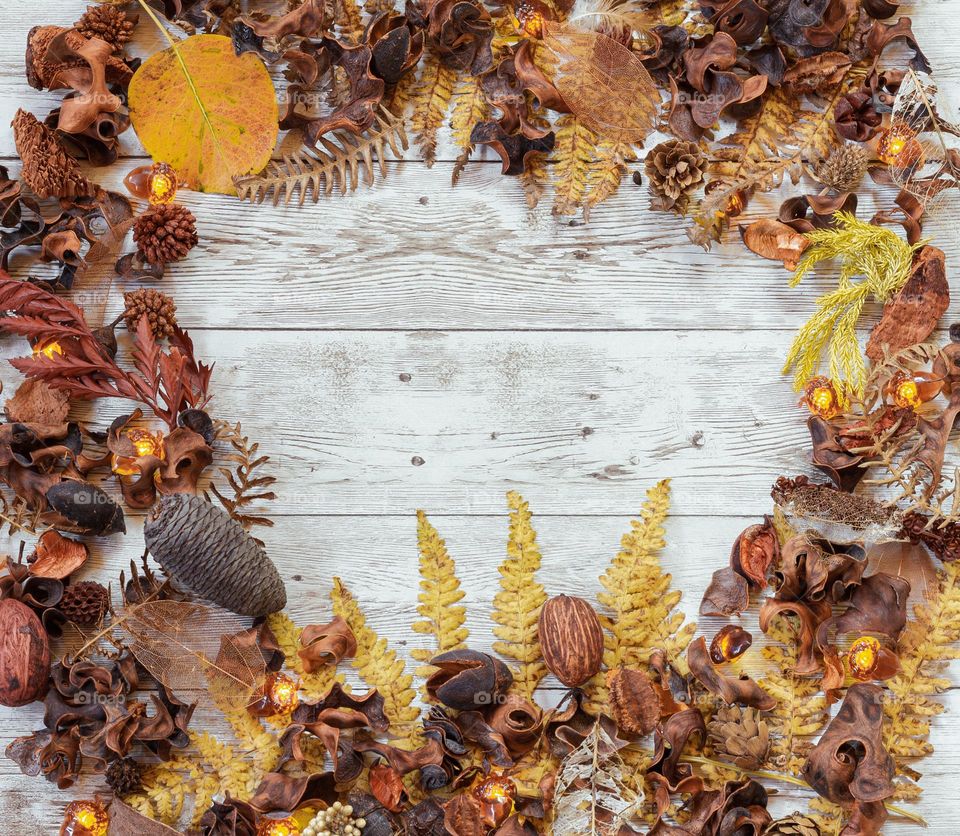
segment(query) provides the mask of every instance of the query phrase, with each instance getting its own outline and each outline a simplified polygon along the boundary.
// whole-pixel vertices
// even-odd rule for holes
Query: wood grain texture
[[[449,187],[456,147],[443,131],[436,165],[428,170],[410,150],[374,188],[296,208],[252,207],[226,197],[180,194],[197,216],[201,245],[157,286],[173,295],[202,357],[216,362],[214,412],[224,419],[239,420],[277,464],[276,527],[262,534],[289,588],[291,615],[300,623],[328,621],[331,578],[338,575],[358,594],[371,624],[403,654],[423,641],[410,631],[417,597],[416,507],[427,511],[457,560],[474,647],[488,647],[492,639],[489,611],[506,538],[505,490],[524,492],[534,511],[545,563],[539,577],[550,593],[591,594],[647,488],[659,477],[673,477],[674,503],[663,560],[693,617],[711,571],[724,563],[736,534],[770,508],[769,486],[778,474],[806,472],[804,416],[780,367],[793,330],[811,313],[814,298],[834,281],[827,271],[791,291],[783,268],[748,254],[733,238],[709,254],[687,243],[680,220],[647,211],[647,190],[626,182],[617,197],[593,212],[590,223],[550,216],[550,195],[531,213],[515,180],[502,177],[490,152],[480,151],[455,188]],[[22,74],[27,31],[36,23],[71,23],[85,4],[38,0],[27,10],[5,3],[0,10],[0,124],[8,124],[19,106],[43,116],[61,96],[30,89]],[[934,836],[956,835],[960,673],[954,668],[944,716],[934,722],[935,755],[919,765],[925,789],[922,811]],[[68,794],[19,773],[14,763],[0,758],[0,833],[53,834],[66,801],[102,788],[102,779],[89,775]],[[960,57],[955,50],[960,0],[931,0],[904,6],[945,90],[960,90]],[[127,537],[96,541],[84,577],[108,581],[142,551],[142,520],[131,515]],[[85,279],[72,295],[98,324],[118,313],[123,282],[111,280],[108,264]],[[0,711],[0,746],[42,724],[40,707]],[[925,226],[956,270],[960,249],[953,212],[945,211]],[[124,172],[143,157],[132,130],[120,140],[129,162],[89,173],[109,188],[119,188]],[[74,414],[103,426],[127,405],[112,401]],[[859,214],[864,217],[892,201],[892,191],[866,187]],[[794,187],[756,198],[744,220],[770,212]],[[809,795],[789,789],[773,800],[776,813],[804,807]],[[144,56],[162,45],[143,15],[136,39]],[[0,159],[17,171],[11,132],[0,130]],[[195,727],[224,732],[218,717],[201,711]],[[883,832],[895,836],[919,833],[913,825],[893,820]],[[23,341],[0,340],[2,359],[24,352]],[[4,363],[0,380],[11,394],[19,377]],[[558,698],[557,681],[547,679],[544,700]],[[699,630],[709,636],[720,622],[706,619]]]

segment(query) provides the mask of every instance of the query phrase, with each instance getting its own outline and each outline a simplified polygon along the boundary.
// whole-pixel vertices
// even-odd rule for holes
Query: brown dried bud
[[[140,319],[145,315],[148,319],[151,331],[157,339],[171,336],[177,324],[176,315],[176,304],[171,297],[155,289],[149,288],[140,288],[124,294],[125,307],[123,315],[128,330],[135,332]]]
[[[509,690],[513,680],[512,675],[504,663],[487,654],[467,649],[447,651],[433,658],[430,663],[439,669],[426,680],[427,693],[447,706],[459,710],[478,710],[492,705]]]
[[[42,698],[48,689],[50,670],[50,652],[48,638],[39,619],[29,607],[18,601],[9,598],[0,601],[0,705],[18,707]]]
[[[542,608],[539,619],[539,638],[544,661],[547,667],[561,682],[569,687],[578,687],[600,671],[602,663],[604,646],[602,629],[598,616],[589,603],[579,597],[560,595],[547,601]]]
[[[619,668],[607,672],[610,708],[615,721],[619,730],[629,735],[645,736],[653,731],[660,719],[661,709],[660,699],[646,673],[639,670]]]
[[[72,197],[91,194],[93,187],[83,175],[77,163],[68,154],[56,134],[29,112],[19,109],[16,114],[13,123],[15,145],[22,162],[21,178],[40,198],[57,197]]]

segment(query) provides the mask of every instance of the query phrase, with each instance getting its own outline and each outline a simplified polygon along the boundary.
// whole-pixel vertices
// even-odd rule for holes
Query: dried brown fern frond
[[[45,513],[41,507],[31,509],[25,499],[16,496],[11,502],[3,493],[0,493],[0,524],[7,526],[9,536],[20,533],[38,536],[54,527],[44,524],[43,520]]]
[[[226,459],[236,464],[236,468],[220,467],[219,472],[233,496],[228,496],[211,483],[210,491],[230,515],[248,530],[254,526],[273,527],[274,521],[265,516],[246,514],[243,510],[253,502],[275,500],[277,495],[272,491],[264,489],[276,483],[276,477],[269,475],[261,475],[263,467],[270,461],[270,456],[258,455],[259,444],[250,442],[248,437],[244,435],[239,421],[234,425],[218,419],[214,424],[217,438],[229,442],[233,452],[227,455]]]
[[[438,132],[444,123],[453,95],[456,78],[456,71],[444,65],[438,55],[430,54],[422,61],[421,72],[417,86],[412,96],[413,112],[411,116],[411,126],[424,161],[431,167],[436,159]]]
[[[694,214],[694,226],[687,230],[691,240],[707,249],[722,234],[739,195],[749,196],[756,191],[767,191],[776,187],[787,177],[797,183],[806,157],[825,157],[840,141],[833,128],[834,105],[865,75],[864,67],[852,64],[827,96],[806,100],[791,93],[786,86],[775,89],[763,98],[757,113],[740,122],[736,132],[720,140],[721,148],[715,152],[716,160],[710,168],[713,183]]]
[[[279,162],[273,161],[258,175],[234,178],[239,198],[260,204],[271,197],[273,205],[288,204],[299,191],[298,205],[303,205],[310,193],[316,203],[322,194],[330,196],[337,187],[342,194],[358,189],[361,173],[368,184],[373,183],[377,167],[382,178],[387,175],[387,150],[397,158],[409,147],[403,119],[381,108],[372,127],[358,137],[345,131],[335,131],[319,138],[320,148],[305,148]]]
[[[525,170],[518,176],[520,181],[528,207],[531,211],[536,208],[540,201],[546,188],[549,178],[547,163],[547,155],[542,153],[535,153],[527,157]]]

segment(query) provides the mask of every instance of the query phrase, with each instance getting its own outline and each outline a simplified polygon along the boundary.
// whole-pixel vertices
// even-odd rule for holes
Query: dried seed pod
[[[743,654],[752,644],[752,635],[740,625],[726,625],[717,632],[710,644],[710,657],[714,664],[722,664],[737,658]]]
[[[620,668],[607,672],[610,707],[617,726],[625,734],[644,736],[652,732],[660,718],[660,700],[649,678],[645,672],[638,670]]]
[[[50,487],[45,494],[46,499],[52,509],[87,533],[101,536],[126,532],[123,511],[103,490],[89,483],[72,480],[65,480]]]
[[[48,638],[38,618],[28,606],[16,600],[8,598],[0,601],[0,705],[18,707],[42,698],[48,689],[50,670],[50,652]]]
[[[602,627],[595,611],[586,600],[573,596],[559,595],[547,601],[542,608],[539,619],[539,637],[544,661],[547,667],[561,682],[569,687],[578,687],[600,671],[604,647]]]
[[[467,649],[447,651],[431,659],[430,663],[439,669],[427,679],[426,688],[429,695],[451,708],[459,710],[475,710],[490,706],[509,690],[513,680],[512,675],[504,663],[487,654]]]
[[[766,761],[770,746],[769,728],[759,711],[753,708],[742,708],[738,706],[722,706],[718,710],[714,720],[709,723],[708,732],[717,752],[742,768],[754,770],[759,769]]]
[[[172,579],[192,592],[238,614],[258,617],[282,610],[286,603],[286,592],[279,573],[262,548],[229,514],[198,496],[187,494],[172,494],[159,499],[149,514],[144,529],[144,537],[149,550]]]

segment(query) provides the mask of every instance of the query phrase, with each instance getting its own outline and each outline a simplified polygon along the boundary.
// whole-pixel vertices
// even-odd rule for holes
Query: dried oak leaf
[[[924,342],[936,328],[940,318],[949,306],[950,296],[945,270],[945,255],[943,251],[928,244],[916,253],[914,259],[913,270],[905,285],[893,299],[885,305],[882,318],[872,330],[865,351],[866,355],[875,362],[881,362],[887,354],[895,354],[910,346]]]
[[[771,219],[762,219],[746,225],[740,225],[739,230],[744,244],[753,252],[765,258],[781,261],[787,270],[795,270],[801,256],[810,243],[808,239],[780,221]]]
[[[89,555],[88,547],[84,543],[67,538],[55,530],[50,530],[43,533],[38,540],[31,561],[30,571],[33,576],[62,580],[81,567],[86,561]]]
[[[309,625],[302,630],[300,638],[301,648],[297,651],[306,672],[313,673],[328,665],[338,665],[343,659],[353,657],[357,650],[357,642],[352,630],[342,617],[336,616],[325,625]]]
[[[893,759],[883,747],[883,691],[878,685],[859,683],[849,689],[839,711],[810,753],[802,771],[803,778],[822,796],[835,803],[848,806],[856,802],[881,802],[893,795],[895,766]]]
[[[532,139],[522,133],[508,134],[496,121],[484,121],[476,124],[472,129],[470,139],[471,144],[489,145],[502,159],[502,173],[506,175],[518,175],[524,173],[531,155],[539,153],[548,153],[554,149],[555,134],[551,131],[543,136]]]
[[[776,700],[765,691],[752,679],[744,674],[737,677],[723,675],[716,670],[710,659],[705,637],[701,637],[689,645],[687,653],[687,661],[691,672],[706,689],[729,703],[748,706],[763,711],[772,709],[776,704]]]
[[[725,566],[713,573],[711,582],[705,592],[699,610],[701,616],[719,616],[728,617],[745,611],[749,606],[749,585],[745,577],[737,572],[730,566]]]
[[[15,393],[5,404],[4,411],[8,421],[16,423],[32,423],[50,426],[65,423],[69,410],[70,399],[67,393],[50,387],[45,381],[38,379],[27,379],[20,384]]]

